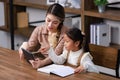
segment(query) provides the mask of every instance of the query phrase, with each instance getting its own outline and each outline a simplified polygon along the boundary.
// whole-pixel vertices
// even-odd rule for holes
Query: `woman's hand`
[[[48,46],[43,46],[39,49],[39,53],[40,52],[43,54],[49,53],[47,52],[50,48],[49,44]]]
[[[41,60],[38,58],[34,59],[36,60],[29,60],[29,61],[32,65],[32,67],[36,69],[40,67],[41,67],[42,60]]]
[[[18,51],[19,52],[20,60],[24,60],[24,56],[23,52],[21,48],[27,49],[27,42],[23,42],[23,43],[20,47]]]
[[[84,72],[86,71],[84,67],[82,65],[80,66],[75,69],[75,73],[79,73]]]
[[[43,53],[47,52],[47,48],[46,47],[42,47],[38,50],[42,53]]]

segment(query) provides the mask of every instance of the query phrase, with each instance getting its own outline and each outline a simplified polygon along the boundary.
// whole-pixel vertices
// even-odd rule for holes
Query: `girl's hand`
[[[84,67],[82,66],[80,66],[75,69],[75,73],[79,73],[84,72],[86,71]]]

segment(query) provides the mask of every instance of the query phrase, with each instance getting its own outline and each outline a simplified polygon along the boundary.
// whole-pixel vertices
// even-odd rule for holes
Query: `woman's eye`
[[[47,22],[50,22],[49,18],[48,20],[47,18]]]
[[[58,22],[53,22],[53,24],[58,24]]]

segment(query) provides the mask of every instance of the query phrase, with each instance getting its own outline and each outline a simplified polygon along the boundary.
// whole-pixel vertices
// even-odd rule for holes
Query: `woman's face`
[[[60,20],[55,16],[51,14],[47,14],[45,21],[47,26],[48,31],[53,32],[57,32],[57,29],[60,23]]]
[[[64,37],[64,42],[65,40],[64,45],[64,46],[68,51],[72,50],[70,51],[76,51],[80,48],[78,48],[79,42],[75,42],[71,39],[65,34]]]

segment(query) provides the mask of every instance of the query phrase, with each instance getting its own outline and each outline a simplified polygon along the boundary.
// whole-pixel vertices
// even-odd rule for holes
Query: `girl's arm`
[[[75,73],[77,73],[86,72],[86,68],[85,70],[84,66],[81,65],[75,69]]]
[[[48,52],[49,53],[49,57],[54,63],[58,64],[62,64],[66,61],[67,55],[67,51],[65,50],[62,51],[64,52],[60,55],[57,55],[53,49],[54,48],[50,48]]]
[[[99,73],[99,72],[95,65],[92,61],[92,57],[89,52],[85,53],[84,53],[83,57],[82,57],[80,62],[83,67],[84,67],[85,71],[91,72],[95,72]]]

